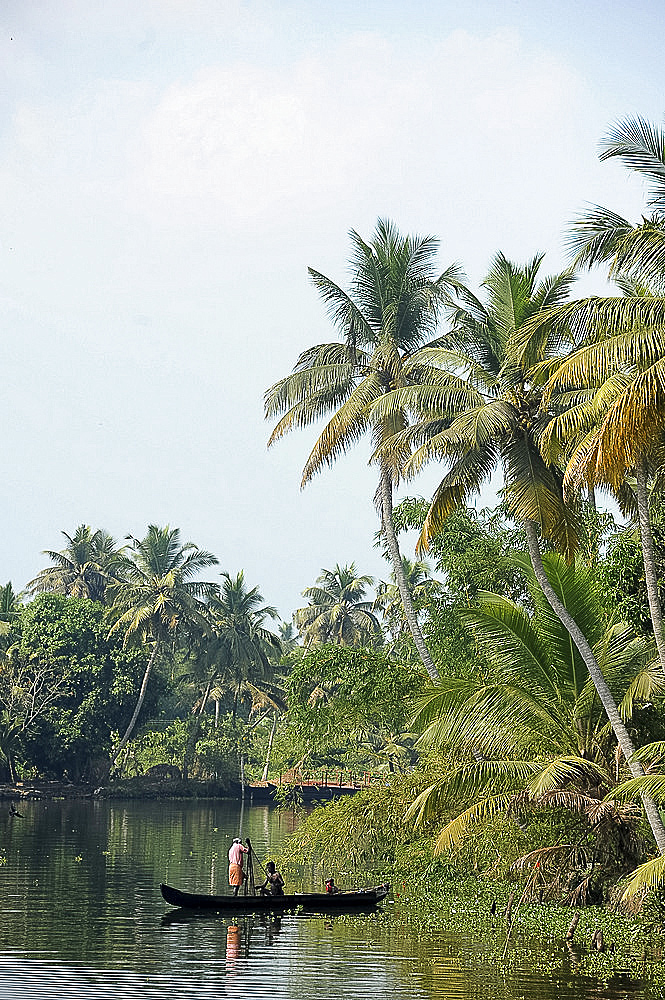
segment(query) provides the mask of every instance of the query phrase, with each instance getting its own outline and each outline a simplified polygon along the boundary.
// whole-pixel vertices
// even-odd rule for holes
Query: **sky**
[[[369,238],[379,217],[392,219],[401,231],[439,238],[441,270],[458,261],[476,290],[497,250],[520,263],[545,251],[544,274],[565,267],[565,227],[592,202],[639,220],[646,192],[619,164],[598,162],[598,143],[616,121],[637,114],[660,124],[665,111],[660,2],[486,2],[342,0],[2,0],[0,7],[0,301],[3,335],[0,369],[1,484],[0,579],[20,591],[49,561],[42,550],[61,549],[79,524],[142,538],[149,524],[169,525],[220,560],[207,578],[240,571],[288,621],[323,568],[354,561],[358,571],[388,580],[390,570],[373,544],[378,523],[373,501],[377,478],[365,441],[300,490],[300,475],[317,430],[295,432],[268,450],[262,394],[290,371],[303,348],[336,338],[306,271],[310,265],[342,285],[348,284],[349,229]],[[432,495],[438,470],[400,487],[399,495]],[[578,294],[605,290],[602,273],[581,279]]]

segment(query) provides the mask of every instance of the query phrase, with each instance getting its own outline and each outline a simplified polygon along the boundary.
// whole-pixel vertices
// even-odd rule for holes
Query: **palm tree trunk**
[[[646,463],[643,459],[636,468],[638,518],[648,600],[654,635],[658,652],[661,667],[665,672],[665,647],[662,609],[658,592],[658,584],[654,550],[653,535],[651,528],[647,482],[647,470]]]
[[[397,585],[399,590],[407,622],[420,658],[431,680],[436,681],[440,678],[428,649],[418,622],[407,583],[393,521],[393,506],[392,477],[388,468],[382,464],[378,495],[379,496],[382,530],[389,552]]]
[[[183,761],[182,774],[184,781],[188,780],[189,774],[189,766],[194,754],[201,728],[201,720],[206,707],[213,681],[210,679],[208,683],[199,707],[198,711],[195,712],[192,730],[187,741]]]
[[[265,763],[261,778],[261,781],[266,781],[267,779],[271,754],[274,738],[277,726],[277,714],[274,714],[273,723],[270,734]]]
[[[635,748],[617,708],[616,703],[593,653],[583,633],[554,590],[548,578],[543,565],[536,522],[528,520],[524,522],[530,558],[536,578],[550,606],[569,634],[580,652],[626,761],[633,777],[639,777],[645,773],[640,763],[632,761]],[[642,794],[642,802],[660,854],[665,856],[665,828],[656,803],[648,796]]]
[[[158,643],[155,641],[150,658],[145,670],[139,694],[135,708],[129,724],[120,742],[112,754],[110,765],[113,767],[119,755],[129,741],[132,735],[140,712],[142,707],[146,692],[149,678],[156,656],[158,649]]]

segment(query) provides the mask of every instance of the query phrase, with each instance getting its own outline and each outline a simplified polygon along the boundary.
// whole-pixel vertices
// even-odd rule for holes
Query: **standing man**
[[[240,838],[234,838],[233,842],[228,854],[229,860],[229,882],[233,889],[233,895],[237,896],[244,879],[243,868],[243,854],[248,853],[248,848],[243,845]]]

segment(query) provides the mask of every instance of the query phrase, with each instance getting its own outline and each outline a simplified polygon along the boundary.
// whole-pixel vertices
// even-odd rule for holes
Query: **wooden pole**
[[[575,912],[565,936],[565,941],[572,941],[580,918],[580,912]]]

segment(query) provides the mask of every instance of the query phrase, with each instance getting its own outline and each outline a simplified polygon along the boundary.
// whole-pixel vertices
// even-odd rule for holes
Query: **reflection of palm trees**
[[[336,565],[334,570],[323,569],[317,580],[317,585],[306,589],[303,594],[310,602],[308,606],[297,610],[294,615],[294,619],[307,645],[319,645],[329,642],[349,646],[357,646],[369,643],[376,644],[382,633],[377,619],[373,612],[373,603],[365,599],[366,589],[374,583],[370,575],[357,575],[355,563],[345,566]]]

